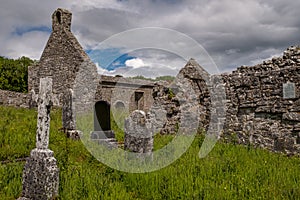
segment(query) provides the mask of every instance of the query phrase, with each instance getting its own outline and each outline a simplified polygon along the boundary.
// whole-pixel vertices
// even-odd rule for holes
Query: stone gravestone
[[[131,114],[125,121],[125,126],[124,145],[124,149],[133,152],[148,155],[152,155],[153,145],[153,126],[150,120],[146,118],[146,115],[144,111],[138,110],[134,110]]]
[[[44,200],[51,199],[58,194],[59,176],[59,170],[56,163],[53,152],[48,148],[49,140],[50,116],[50,110],[52,103],[52,78],[40,78],[40,90],[38,100],[38,114],[37,123],[36,144],[36,148],[32,150],[30,156],[27,160],[24,168],[23,175],[23,186],[22,197],[18,199],[29,199],[36,200],[34,199]]]
[[[72,89],[68,89],[63,95],[62,115],[62,119],[63,127],[66,129],[71,130],[75,130],[76,128],[75,113],[75,109],[73,103],[73,91]]]
[[[81,135],[81,132],[78,130],[76,130],[75,110],[75,106],[73,100],[74,94],[72,89],[68,89],[63,95],[62,115],[62,122],[64,130],[68,138],[74,139],[76,140],[80,139]]]
[[[108,146],[110,148],[114,148],[118,146],[118,143],[115,137],[113,130],[111,130],[110,115],[110,105],[108,102],[104,101],[99,101],[95,103],[94,110],[94,130],[91,134],[91,140],[94,141],[98,142],[99,144],[103,144]]]

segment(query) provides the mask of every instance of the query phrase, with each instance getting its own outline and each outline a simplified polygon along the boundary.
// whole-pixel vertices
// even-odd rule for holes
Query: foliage
[[[168,99],[170,99],[171,100],[174,96],[175,98],[175,95],[171,88],[168,88]]]
[[[28,66],[32,64],[33,64],[34,61],[29,58],[25,57],[23,57],[16,59],[17,60],[0,57],[0,89],[13,91],[20,92],[27,92],[28,88]]]
[[[174,78],[176,77],[170,76],[161,76],[154,78],[156,79],[151,78],[147,78],[141,75],[133,77],[130,78],[135,79],[140,79],[144,80],[157,81],[167,81],[171,82],[176,79]]]
[[[171,76],[159,76],[161,77],[157,77],[156,76],[155,81],[162,81],[160,80],[165,81],[170,81],[170,82],[175,80],[175,77]]]
[[[54,151],[60,171],[59,199],[141,199],[145,200],[156,199],[300,199],[300,190],[299,186],[300,180],[300,159],[296,157],[288,157],[248,146],[248,147],[230,144],[218,143],[210,154],[205,159],[199,159],[198,153],[204,137],[198,135],[190,148],[182,157],[166,168],[151,173],[133,174],[121,172],[110,168],[100,163],[86,150],[81,141],[74,141],[65,137],[59,130],[61,126],[61,110],[52,110],[51,114],[50,149]],[[35,147],[36,111],[0,106],[0,144],[1,160],[7,159],[12,160],[17,157],[28,156],[31,149]],[[6,164],[0,164],[0,199],[15,199],[20,196],[22,188],[22,172],[25,162],[15,162]],[[155,135],[155,149],[161,148],[173,138],[170,136]]]

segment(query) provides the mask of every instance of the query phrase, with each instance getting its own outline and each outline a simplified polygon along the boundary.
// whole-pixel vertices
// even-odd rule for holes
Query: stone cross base
[[[38,148],[32,150],[30,156],[26,162],[23,173],[23,190],[21,199],[26,199],[26,198],[34,200],[36,199],[43,200],[53,199],[52,198],[58,195],[59,175],[59,170],[56,163],[56,160],[53,155],[53,151],[46,149],[36,149]]]
[[[80,139],[82,136],[83,135],[81,131],[79,130],[74,130],[64,129],[64,133],[66,134],[67,138],[69,138],[75,140],[80,140]]]

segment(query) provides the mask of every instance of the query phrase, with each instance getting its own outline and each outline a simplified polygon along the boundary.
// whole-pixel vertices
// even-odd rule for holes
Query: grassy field
[[[60,170],[60,182],[58,199],[137,199],[141,200],[160,199],[300,199],[300,157],[287,157],[283,155],[271,153],[264,150],[229,144],[218,143],[210,154],[205,159],[198,159],[198,153],[204,137],[198,135],[189,150],[179,159],[171,165],[156,172],[140,174],[133,174],[117,171],[106,166],[97,161],[85,148],[81,142],[68,139],[59,130],[61,126],[61,113],[58,109],[51,112],[50,149],[54,151]],[[33,110],[19,109],[0,106],[0,160],[13,160],[28,156],[30,152],[35,146],[36,117],[37,113]],[[22,188],[22,172],[25,162],[13,162],[0,165],[0,199],[15,199],[20,196]],[[160,148],[172,138],[168,136],[159,136],[155,137],[155,149]]]

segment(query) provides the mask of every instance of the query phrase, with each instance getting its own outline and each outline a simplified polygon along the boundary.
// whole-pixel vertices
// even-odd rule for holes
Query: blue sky
[[[45,26],[36,26],[38,27],[25,26],[23,27],[21,26],[15,28],[14,32],[10,33],[13,35],[22,36],[24,34],[32,32],[45,32],[49,34],[50,34],[52,30],[51,27]]]
[[[95,47],[108,38],[121,32],[136,28],[153,27],[160,27],[174,30],[184,34],[195,40],[206,50],[217,65],[221,72],[231,71],[242,65],[253,65],[275,56],[280,56],[287,47],[300,44],[300,20],[299,15],[300,1],[288,0],[193,0],[169,0],[165,1],[155,0],[60,0],[47,1],[43,0],[11,0],[1,4],[0,11],[0,55],[12,58],[27,56],[35,59],[39,59],[49,37],[51,29],[51,15],[59,7],[69,9],[73,14],[72,31],[93,60],[101,66],[105,66],[107,58],[120,52],[120,60],[105,69],[100,69],[98,72],[112,74],[129,72],[152,76],[159,75],[173,74],[179,71],[186,61],[172,52],[160,51],[139,51],[129,53],[120,48],[101,50],[97,51]],[[151,36],[146,37],[151,40]],[[175,41],[176,45],[181,45]],[[99,55],[98,59],[94,55]],[[146,54],[151,52],[153,55]],[[132,42],[135,42],[133,37]],[[202,64],[200,59],[199,64]]]
[[[121,49],[113,48],[107,48],[109,49],[99,50],[101,49],[91,50],[93,49],[86,50],[87,53],[93,62],[98,64],[100,67],[109,71],[112,71],[117,69],[121,67],[125,67],[126,66],[125,62],[128,60],[137,58],[132,56],[131,56],[126,53],[124,54],[119,50]]]

